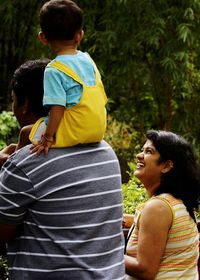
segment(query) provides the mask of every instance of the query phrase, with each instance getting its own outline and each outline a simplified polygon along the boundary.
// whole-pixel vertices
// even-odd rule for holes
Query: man
[[[32,154],[30,152],[30,144],[14,153],[3,165],[0,176],[0,241],[8,243],[7,250],[10,279],[18,280],[63,279],[98,280],[124,279],[124,268],[123,251],[124,243],[122,229],[122,207],[121,178],[119,164],[115,154],[106,141],[98,143],[62,149],[50,149],[48,156]],[[27,86],[25,75],[31,77],[33,64],[29,63],[28,69],[22,65],[23,71],[17,71],[18,75],[14,75],[16,81],[11,84],[23,87]],[[24,107],[26,110],[25,115],[30,114],[30,106],[28,97],[18,106],[17,93],[15,96],[15,86],[13,90],[16,101],[14,105],[15,111],[23,118]],[[26,89],[23,93],[29,95]],[[32,80],[36,76],[32,74]],[[35,83],[39,82],[37,77]],[[39,94],[35,90],[35,95]]]

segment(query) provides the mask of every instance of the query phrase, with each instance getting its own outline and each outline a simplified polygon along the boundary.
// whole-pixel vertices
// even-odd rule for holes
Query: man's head
[[[11,84],[13,103],[13,110],[21,126],[29,124],[24,122],[26,122],[26,116],[28,121],[29,116],[35,116],[36,119],[47,115],[47,110],[43,106],[43,79],[45,67],[49,63],[49,59],[39,59],[37,60],[32,60],[28,61],[23,64],[14,72]]]
[[[40,11],[40,22],[41,30],[45,37],[49,42],[54,41],[68,41],[73,40],[77,32],[81,32],[83,25],[83,15],[82,10],[78,7],[76,3],[70,0],[50,0],[43,5]]]

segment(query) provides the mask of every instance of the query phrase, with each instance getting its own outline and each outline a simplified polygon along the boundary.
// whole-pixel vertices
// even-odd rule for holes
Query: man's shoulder
[[[116,155],[112,148],[106,141],[102,140],[101,142],[97,143],[93,143],[63,148],[51,148],[47,156],[43,154],[40,155],[32,154],[30,149],[32,145],[28,145],[22,148],[13,154],[10,159],[12,163],[20,167],[30,165],[41,165],[45,163],[50,161],[53,162],[53,160],[57,159],[57,160],[61,159],[65,157],[72,158],[75,160],[79,160],[81,154],[84,158],[88,157],[92,157],[99,156],[107,158],[114,158],[117,156]]]
[[[71,178],[76,181],[81,175],[81,180],[88,180],[88,176],[91,178],[95,178],[99,176],[106,177],[107,171],[109,174],[109,178],[115,174],[118,179],[120,172],[119,162],[115,153],[111,147],[104,141],[99,142],[101,143],[82,145],[78,145],[73,147],[63,148],[51,148],[46,157],[43,153],[39,155],[31,154],[30,149],[31,145],[24,147],[16,152],[9,160],[6,167],[12,174],[20,174],[36,184],[43,178],[45,180],[50,177],[59,179],[59,184],[63,182],[63,180],[71,180]]]

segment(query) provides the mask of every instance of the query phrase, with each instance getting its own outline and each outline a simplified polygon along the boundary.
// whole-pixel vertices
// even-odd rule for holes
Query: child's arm
[[[51,146],[55,141],[55,135],[62,117],[63,117],[64,112],[65,108],[64,106],[56,105],[52,105],[49,114],[48,122],[45,134],[42,137],[42,138],[38,144],[32,147],[32,153],[37,152],[35,153],[39,154],[43,151],[46,156],[48,153],[48,151]]]

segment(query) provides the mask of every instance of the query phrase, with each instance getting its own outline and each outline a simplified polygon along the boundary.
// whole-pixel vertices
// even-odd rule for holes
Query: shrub
[[[136,207],[147,200],[146,190],[145,189],[139,181],[133,174],[134,171],[136,166],[135,165],[134,163],[129,163],[130,171],[131,169],[130,176],[130,180],[126,183],[122,185],[123,199],[123,201],[124,213],[129,214],[134,214],[135,212]]]
[[[107,129],[105,135],[105,139],[112,147],[116,153],[120,163],[122,177],[122,181],[123,183],[127,183],[130,178],[129,174],[130,170],[129,167],[128,162],[133,161],[138,151],[139,146],[138,143],[140,138],[139,133],[135,131],[128,125],[126,123],[117,121],[113,116],[109,115],[108,114],[107,123]]]
[[[105,135],[105,139],[113,148],[117,154],[118,155],[124,158],[128,161],[132,160],[135,156],[136,151],[137,151],[139,136],[138,132],[134,131],[130,126],[125,123],[117,121],[115,118],[110,115],[108,115],[107,120],[107,129]]]
[[[16,118],[12,112],[8,111],[2,111],[4,112],[0,113],[0,149],[4,148],[7,145],[12,142],[16,142],[17,140],[17,135],[19,130],[19,126],[17,121]]]
[[[4,256],[0,256],[0,280],[6,280],[10,279],[8,277],[8,273],[7,258]]]

